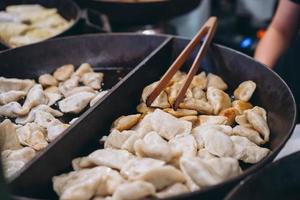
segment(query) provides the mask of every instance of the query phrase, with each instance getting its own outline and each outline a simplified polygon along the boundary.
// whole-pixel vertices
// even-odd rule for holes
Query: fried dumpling
[[[88,73],[84,73],[81,78],[81,82],[82,81],[84,85],[88,86],[96,90],[97,90],[101,89],[101,85],[103,81],[104,74],[103,73],[89,72]]]
[[[153,112],[155,109],[150,107],[149,106],[148,108],[146,104],[142,102],[142,103],[139,104],[136,108],[136,110],[140,113],[145,114]]]
[[[258,162],[267,156],[270,152],[270,150],[266,148],[263,148],[258,146],[254,143],[249,140],[245,137],[237,136],[231,136],[231,140],[233,141],[234,145],[235,152],[234,155],[235,158],[244,161],[245,163],[249,163],[254,164]]]
[[[189,192],[189,190],[186,185],[185,185],[181,183],[178,183],[174,184],[164,189],[156,194],[156,196],[160,199],[166,198],[174,196],[185,193]]]
[[[12,150],[18,149],[22,148],[20,144],[16,130],[13,123],[8,119],[5,119],[0,125],[0,146],[2,151],[9,149]]]
[[[64,65],[56,69],[53,74],[54,78],[59,81],[65,81],[71,77],[71,76],[74,72],[74,66],[70,64],[66,64],[68,65]]]
[[[35,123],[27,123],[26,125],[21,127],[16,130],[18,137],[20,141],[24,146],[28,146],[32,148],[37,151],[44,149],[48,144],[45,137],[45,129],[37,124]]]
[[[141,114],[135,114],[133,115],[122,116],[120,117],[116,120],[115,120],[113,124],[113,128],[114,128],[120,131],[132,129],[131,128],[134,126],[138,123],[141,117]]]
[[[92,162],[87,158],[89,157],[79,157],[72,160],[72,166],[75,171],[76,171],[86,168],[92,168],[98,166]]]
[[[4,174],[7,176],[5,177],[10,177],[12,176],[18,171],[27,163],[36,155],[36,153],[32,148],[28,147],[22,147],[24,148],[13,150],[6,150],[1,153],[2,157],[3,164],[4,168]]]
[[[136,132],[131,130],[127,131],[126,130],[121,132],[115,129],[107,136],[107,137],[104,144],[104,148],[108,148],[121,149],[125,141],[132,135],[137,134]]]
[[[180,117],[179,119],[187,121],[192,123],[193,127],[197,126],[199,123],[198,117],[193,115],[194,116],[188,116]]]
[[[95,96],[95,94],[94,93],[86,92],[80,92],[66,98],[58,102],[59,108],[62,112],[67,113],[74,113],[76,114],[81,112],[89,103]]]
[[[235,119],[236,123],[240,125],[241,126],[249,128],[253,128],[251,124],[249,122],[246,115],[244,114],[240,115],[239,115],[235,117]]]
[[[11,102],[2,106],[0,106],[0,114],[1,116],[14,118],[15,117],[22,116],[26,115],[29,111],[29,109],[27,108],[21,107],[21,105],[17,102]]]
[[[224,116],[220,116],[208,115],[200,115],[199,117],[200,125],[223,125],[227,124],[228,120],[228,118]]]
[[[8,103],[12,102],[16,102],[20,100],[21,99],[26,96],[26,92],[22,91],[17,91],[13,90],[11,91],[0,93],[0,105],[8,104]]]
[[[107,167],[100,166],[89,169],[84,169],[76,171],[71,172],[67,174],[63,174],[59,176],[55,176],[52,178],[54,191],[60,196],[60,199],[89,199],[97,195],[105,196],[106,195],[112,195],[120,186],[124,181],[117,171],[111,169]]]
[[[169,161],[173,158],[179,156],[179,152],[175,151],[175,149],[172,149],[168,142],[163,139],[158,133],[154,132],[149,132],[143,139],[139,139],[135,142],[134,147],[136,154],[141,157],[148,157],[161,160],[168,162]]]
[[[245,137],[250,140],[250,141],[256,143],[254,144],[261,145],[265,143],[265,142],[261,137],[259,133],[251,128],[246,127],[238,125],[233,128],[233,134],[236,135]]]
[[[216,88],[220,90],[227,90],[228,86],[227,85],[223,80],[222,78],[218,76],[211,73],[209,73],[207,77],[207,88],[212,87]]]
[[[234,92],[234,95],[236,99],[241,100],[246,102],[250,100],[256,88],[256,83],[250,80],[251,81],[246,81],[242,82]]]
[[[231,136],[233,134],[232,131],[232,127],[228,125],[216,125],[210,124],[212,125],[201,125],[196,127],[192,130],[192,134],[201,134],[201,133],[206,131],[208,129],[214,129],[226,134],[227,135]]]
[[[213,87],[209,87],[207,90],[207,98],[210,104],[212,105],[213,109],[213,113],[216,115],[222,110],[230,107],[231,105],[231,100],[227,93],[226,93],[219,89]]]
[[[249,109],[253,108],[252,104],[251,103],[240,100],[236,100],[232,102],[232,107],[236,109],[237,109],[237,110],[241,116],[242,113],[243,114],[244,111]]]
[[[168,96],[166,92],[164,91],[162,91],[153,102],[151,105],[151,107],[153,107],[162,108],[162,109],[171,107],[168,100]],[[142,101],[145,103],[147,99],[147,98],[153,90],[157,84],[157,82],[155,82],[145,87],[142,93]]]
[[[58,85],[58,81],[50,74],[44,74],[40,76],[38,80],[40,84],[44,87],[52,86],[56,86]]]
[[[195,139],[192,135],[178,135],[169,141],[169,143],[174,149],[178,149],[176,150],[182,153],[180,154],[183,156],[196,156],[197,152],[197,143]]]
[[[47,129],[47,140],[51,142],[67,129],[70,125],[69,124],[65,124],[61,123],[62,124],[57,124],[53,126],[49,126]]]
[[[37,110],[35,113],[35,117],[34,122],[41,126],[45,128],[49,128],[48,127],[57,125],[63,123],[61,122],[52,115],[49,113],[41,110]]]
[[[95,103],[96,105],[97,100],[98,101],[108,93],[108,90],[103,90],[105,91],[102,91],[97,94],[96,95],[90,102],[90,107],[92,107]]]
[[[43,104],[47,104],[49,100],[47,96],[43,90],[42,86],[38,84],[36,84],[30,89],[28,93],[25,101],[23,105],[24,108],[26,108],[30,109],[36,106]]]
[[[206,89],[208,80],[207,79],[206,74],[205,72],[201,72],[200,74],[194,76],[192,82],[191,81],[191,85],[194,89],[194,87],[198,87],[202,89],[202,90],[205,89]]]
[[[187,134],[191,133],[192,123],[182,120],[178,119],[175,117],[159,109],[157,109],[152,113],[150,113],[145,116],[142,121],[138,124],[137,129],[137,131],[143,130],[147,132],[154,131],[158,133],[159,135],[168,140],[169,140],[176,136],[176,135],[183,134]]]
[[[139,180],[145,181],[150,183],[153,184],[156,189],[159,190],[174,184],[177,183],[183,183],[185,182],[185,178],[181,171],[170,165],[165,165],[167,166],[162,166],[153,168],[149,170],[144,173],[139,175],[136,179]]]
[[[86,63],[82,63],[84,64],[81,64],[75,72],[74,75],[80,77],[81,77],[86,73],[93,72],[93,70],[90,64]]]
[[[165,161],[150,158],[134,157],[136,158],[131,159],[123,165],[121,171],[121,175],[122,175],[128,179],[131,180],[137,179],[137,177],[141,175],[154,168],[160,167],[165,165]]]
[[[206,100],[206,94],[201,87],[197,86],[195,87],[193,87],[191,91],[192,91],[193,98],[197,99],[201,99]]]
[[[112,199],[117,200],[137,200],[142,199],[146,197],[153,196],[155,196],[155,190],[154,186],[150,183],[142,181],[135,181],[133,182],[125,183],[121,185],[118,187],[113,195]]]
[[[80,92],[89,92],[97,94],[95,93],[97,92],[90,87],[88,86],[78,86],[80,87],[76,87],[72,89],[71,90],[64,93],[65,97],[67,97]]]
[[[105,166],[120,170],[124,164],[134,157],[133,156],[133,155],[127,151],[123,150],[109,149],[101,149],[95,151],[88,156],[88,159],[93,163],[100,166]]]
[[[202,188],[210,186],[215,185],[233,177],[239,175],[242,171],[237,160],[233,158],[229,158],[227,157],[223,158],[219,158],[203,159],[195,157],[182,157],[180,161],[180,167],[185,170],[188,175],[200,188]]]
[[[212,114],[213,112],[213,108],[211,104],[206,101],[202,100],[204,99],[189,98],[185,98],[183,102],[179,104],[179,107],[183,109],[186,109],[195,110],[200,113],[205,114]]]
[[[228,108],[227,108],[223,110],[218,114],[221,116],[223,116],[227,118],[227,123],[225,124],[229,125],[233,125],[235,123],[235,119],[236,117],[239,113],[239,112],[236,108],[232,107]]]
[[[74,76],[69,79],[68,79],[65,81],[59,84],[59,90],[66,98],[68,95],[67,96],[68,92],[70,97],[70,92],[77,87],[78,87],[79,83],[79,77],[75,76]]]
[[[28,79],[24,79],[8,78],[0,77],[0,92],[8,92],[13,90],[18,91],[23,91],[27,93],[31,87],[35,84],[35,81],[33,80]]]
[[[181,83],[183,82],[175,82],[174,84],[169,87],[166,88],[167,99],[166,100],[172,105],[174,104],[178,94],[183,84]],[[191,97],[193,96],[191,90],[189,89],[187,89],[186,94],[187,97]],[[161,96],[163,93],[162,91]]]
[[[61,92],[60,92],[58,87],[56,86],[51,86],[47,87],[44,91],[44,92],[49,93],[53,93],[60,94],[61,96]]]
[[[50,106],[52,106],[53,105],[63,97],[61,94],[49,92],[45,92],[46,96],[48,97],[48,101],[47,105]]]
[[[163,110],[166,112],[167,112],[172,115],[178,118],[186,116],[190,116],[197,115],[197,111],[193,110],[185,109],[179,109],[175,110],[171,108],[167,108]]]

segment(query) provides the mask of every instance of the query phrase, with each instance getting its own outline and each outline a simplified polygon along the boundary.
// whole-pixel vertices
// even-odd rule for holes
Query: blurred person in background
[[[299,33],[300,23],[300,0],[280,0],[277,10],[273,19],[266,33],[257,46],[254,58],[277,72],[287,83],[290,87],[295,97],[297,104],[299,114],[300,102],[300,37]]]

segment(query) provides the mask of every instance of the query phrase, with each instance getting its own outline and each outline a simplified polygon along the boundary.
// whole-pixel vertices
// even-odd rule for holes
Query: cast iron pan
[[[267,167],[259,172],[249,177],[244,181],[240,182],[240,184],[235,187],[226,198],[226,200],[260,200],[271,199],[273,200],[278,199],[299,200],[300,196],[300,175],[299,171],[300,161],[300,151],[277,161],[271,164]]]
[[[136,24],[147,24],[156,23],[159,21],[164,21],[168,19],[185,13],[195,8],[200,4],[201,0],[158,0],[150,2],[129,2],[102,0],[77,0],[79,4],[96,9],[103,13],[107,15],[112,23],[119,24],[127,24],[131,25]]]
[[[77,65],[83,62],[89,62],[98,68],[118,66],[131,68],[157,46],[146,58],[110,90],[108,94],[87,111],[66,131],[9,181],[9,185],[13,194],[20,196],[45,199],[53,199],[57,198],[52,188],[51,177],[71,170],[71,160],[76,157],[85,155],[100,147],[99,138],[108,134],[112,123],[118,116],[134,113],[144,87],[149,84],[159,79],[169,66],[172,60],[177,57],[188,42],[188,39],[175,38],[168,36],[150,36],[131,34],[96,34],[51,40],[46,42],[19,48],[0,53],[0,72],[2,76],[27,78],[34,77],[45,72],[53,71],[54,67],[66,63],[72,63]],[[224,78],[229,85],[230,90],[236,88],[241,81],[252,80],[257,83],[257,90],[254,95],[253,104],[264,107],[268,112],[268,120],[271,130],[271,138],[268,146],[273,152],[256,165],[248,166],[243,166],[244,172],[243,174],[218,185],[207,188],[203,190],[178,196],[172,199],[221,199],[239,181],[246,176],[258,171],[263,166],[272,161],[289,137],[294,128],[296,116],[296,105],[291,92],[288,87],[279,76],[251,58],[231,49],[218,45],[213,45],[201,65],[203,70],[218,74]],[[191,64],[195,56],[195,52],[187,62],[184,69]]]
[[[72,0],[0,0],[0,11],[5,9],[8,5],[31,4],[39,4],[46,7],[51,8],[57,8],[60,15],[62,15],[65,19],[70,20],[74,20],[74,24],[67,29],[63,32],[53,37],[65,36],[77,34],[83,32],[106,32],[110,30],[107,26],[106,22],[105,16],[99,13],[94,10],[85,10],[81,11],[77,4]],[[0,50],[6,49],[10,47],[3,43],[0,43]]]

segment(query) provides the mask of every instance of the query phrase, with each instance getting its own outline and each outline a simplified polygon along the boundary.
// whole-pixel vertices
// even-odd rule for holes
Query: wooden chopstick
[[[214,35],[216,30],[217,24],[217,17],[210,17],[205,24],[204,24],[196,35],[181,53],[178,57],[172,64],[166,73],[162,77],[157,85],[147,98],[145,103],[150,107],[153,102],[157,97],[165,88],[168,84],[171,79],[184,63],[188,57],[200,42],[202,38],[206,35],[206,37],[195,59],[183,85],[179,91],[177,97],[173,106],[174,109],[178,109],[177,108],[183,99],[188,88],[192,81],[194,76],[198,70],[200,62],[206,53]]]

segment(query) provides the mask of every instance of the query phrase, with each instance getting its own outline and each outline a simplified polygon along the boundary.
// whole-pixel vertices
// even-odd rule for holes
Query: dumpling
[[[136,110],[140,113],[145,114],[153,112],[155,109],[150,107],[149,106],[148,108],[146,104],[142,102],[142,103],[139,104],[136,108]]]
[[[8,92],[13,90],[18,91],[23,91],[27,93],[31,87],[35,84],[35,82],[34,80],[26,79],[22,79],[8,78],[0,77],[0,92]]]
[[[13,123],[8,119],[5,119],[0,125],[0,142],[1,150],[3,151],[8,149],[13,150],[22,148],[22,146],[21,146],[17,135],[16,130]]]
[[[75,171],[76,171],[86,168],[92,168],[98,166],[92,162],[87,158],[89,157],[79,157],[72,160],[72,166]]]
[[[224,116],[220,116],[208,115],[200,115],[199,117],[200,125],[224,125],[228,123],[228,118]]]
[[[249,163],[254,164],[258,162],[267,156],[270,152],[270,150],[266,148],[263,148],[258,146],[254,143],[249,140],[245,137],[237,136],[231,136],[231,140],[233,141],[234,145],[235,152],[234,155],[235,158],[244,161],[245,163]]]
[[[26,115],[29,111],[29,109],[25,107],[26,108],[22,107],[21,106],[18,102],[12,102],[5,105],[1,106],[0,107],[0,114],[1,116],[14,118],[15,117],[22,116]]]
[[[250,140],[250,141],[256,143],[254,144],[261,145],[265,143],[265,142],[261,137],[259,133],[251,128],[246,127],[242,126],[238,126],[240,125],[233,127],[233,134],[236,135],[245,137]]]
[[[182,153],[180,154],[183,156],[196,156],[197,152],[197,147],[198,145],[195,139],[192,135],[178,135],[169,141],[169,143],[174,149],[178,149],[176,150]]]
[[[211,104],[206,101],[205,101],[202,99],[189,98],[185,98],[183,102],[179,104],[179,107],[185,109],[195,110],[200,113],[205,114],[212,114],[213,112],[213,108]]]
[[[220,90],[224,90],[223,91],[227,90],[228,86],[227,85],[223,80],[222,78],[218,76],[211,73],[209,73],[207,77],[207,88],[212,87],[216,88]]]
[[[137,179],[137,177],[141,175],[154,168],[160,167],[165,165],[165,161],[150,158],[146,158],[136,157],[132,159],[131,159],[123,165],[121,171],[121,175],[122,175],[128,179],[131,180]]]
[[[41,110],[37,110],[35,113],[35,117],[34,122],[43,127],[43,128],[47,128],[51,126],[55,126],[59,124],[62,124],[62,122],[61,122],[52,115],[49,113]]]
[[[209,87],[207,90],[207,98],[210,104],[212,105],[213,109],[213,113],[216,115],[221,111],[224,109],[229,108],[231,105],[231,100],[227,93],[226,93],[219,89],[213,87]]]
[[[197,99],[201,99],[206,100],[206,94],[203,90],[202,87],[197,86],[192,88],[192,92],[193,98]]]
[[[103,81],[104,74],[103,73],[89,72],[88,73],[84,73],[81,78],[81,82],[83,82],[83,84],[92,88],[96,90],[97,90],[101,89],[101,85]]]
[[[172,105],[174,104],[180,90],[183,84],[182,82],[175,82],[174,84],[169,87],[168,86],[165,90],[167,95],[167,99],[166,100]],[[189,89],[188,88],[185,95],[188,97],[192,97],[193,95],[191,90]],[[161,94],[162,96],[162,93]]]
[[[44,91],[43,90],[42,86],[38,84],[36,84],[30,89],[28,93],[25,101],[23,105],[24,108],[26,108],[30,109],[41,104],[47,104],[49,100]]]
[[[155,190],[154,186],[150,183],[142,181],[135,181],[133,182],[125,183],[121,185],[118,187],[113,195],[112,199],[117,200],[137,200],[142,199],[146,197],[153,196],[155,196]]]
[[[70,126],[69,124],[65,124],[61,123],[62,124],[58,124],[53,126],[49,126],[47,129],[47,139],[50,143],[51,142],[61,134]]]
[[[251,103],[240,100],[236,100],[232,102],[232,107],[238,110],[238,111],[240,115],[243,114],[244,111],[249,109],[253,108],[252,104]]]
[[[86,92],[80,92],[66,98],[58,102],[59,108],[62,112],[67,113],[73,113],[77,114],[81,112],[89,103],[95,96],[95,94],[94,93]]]
[[[168,166],[162,166],[153,168],[149,170],[144,173],[139,175],[136,179],[139,180],[145,181],[150,183],[153,184],[156,189],[159,190],[174,184],[177,183],[183,183],[185,182],[185,178],[181,171],[170,165],[166,165]]]
[[[147,132],[154,131],[158,133],[159,135],[168,140],[169,140],[176,136],[176,135],[183,134],[187,134],[191,133],[192,123],[182,120],[178,119],[175,117],[159,109],[157,109],[152,113],[147,114],[141,122],[137,125],[137,129],[135,130],[139,131],[143,130]]]
[[[7,178],[12,176],[18,171],[36,155],[36,153],[32,148],[28,147],[23,147],[23,148],[15,150],[6,150],[1,153],[2,157],[4,172]]]
[[[67,93],[71,94],[69,93],[75,88],[79,86],[79,77],[75,76],[74,76],[72,77],[71,78],[66,80],[66,81],[59,84],[59,91],[66,97],[67,97]]]
[[[173,158],[179,156],[179,152],[175,151],[175,149],[172,149],[168,142],[163,139],[158,133],[154,132],[149,132],[143,139],[139,139],[135,142],[134,147],[136,154],[141,157],[148,157],[161,160],[168,162],[169,161]]]
[[[40,84],[44,87],[52,86],[56,86],[58,85],[58,81],[50,74],[44,74],[40,76],[38,80]]]
[[[227,108],[223,110],[218,114],[221,116],[223,116],[227,118],[227,123],[225,124],[229,125],[233,125],[235,122],[235,118],[239,113],[239,112],[236,108],[230,107],[231,108]]]
[[[205,72],[201,72],[200,74],[194,76],[192,82],[191,81],[191,86],[192,88],[197,87],[202,89],[202,90],[206,89],[208,80],[207,79],[206,74]]]
[[[203,159],[195,157],[182,157],[180,161],[180,168],[184,170],[188,175],[200,188],[204,188],[210,186],[218,184],[226,180],[239,175],[242,171],[237,160],[233,158],[229,158],[227,157],[223,158],[219,158]]]
[[[48,144],[45,137],[45,130],[37,124],[35,123],[29,123],[24,126],[16,130],[18,137],[20,141],[24,146],[28,146],[32,148],[37,151],[44,149]]]
[[[210,153],[207,149],[203,148],[204,149],[200,149],[197,154],[197,157],[204,159],[209,159],[216,158],[218,157]]]
[[[168,96],[166,92],[164,91],[162,91],[153,102],[151,105],[151,107],[153,107],[162,108],[162,109],[171,107],[168,100]],[[157,84],[159,82],[155,82],[145,87],[142,93],[142,100],[145,104],[147,99],[147,98],[153,90]]]
[[[197,111],[193,110],[185,109],[179,109],[175,110],[171,108],[167,108],[165,109],[164,110],[164,111],[178,118],[186,116],[190,116],[197,115]]]
[[[98,101],[108,93],[108,90],[106,90],[99,92],[90,102],[90,106],[91,108],[94,104],[98,103],[96,102]]]
[[[6,44],[10,45],[9,42],[10,38],[24,33],[28,30],[29,26],[25,24],[20,23],[2,22],[0,24],[0,38],[2,42],[3,40]]]
[[[54,73],[53,74],[54,78],[59,81],[65,81],[71,77],[71,76],[74,72],[74,66],[71,64],[66,64],[68,65],[64,65],[56,69]]]
[[[120,170],[124,164],[134,157],[133,156],[133,155],[127,151],[123,150],[109,149],[101,149],[95,151],[88,156],[88,159],[93,163],[100,166],[105,166]]]
[[[241,100],[246,102],[250,100],[256,88],[256,83],[250,80],[251,81],[246,81],[242,82],[234,92],[234,95],[236,99]]]
[[[86,73],[93,72],[93,70],[90,64],[86,63],[82,63],[84,64],[81,64],[77,70],[75,71],[74,75],[80,77],[81,77]]]
[[[56,86],[50,86],[48,87],[43,91],[47,93],[52,93],[61,94],[61,92],[60,92],[58,87]]]
[[[251,124],[249,122],[246,115],[244,114],[240,115],[239,115],[235,117],[235,119],[236,123],[240,125],[241,126],[249,128],[253,128]]]
[[[181,183],[177,183],[173,185],[172,185],[157,193],[156,196],[160,199],[166,198],[178,195],[180,194],[189,192],[189,190],[186,185],[185,185]]]
[[[45,92],[46,96],[48,97],[48,101],[47,105],[50,106],[54,105],[57,101],[61,99],[63,96],[59,93]]]
[[[141,114],[135,114],[133,115],[122,116],[120,117],[116,120],[115,120],[113,124],[113,128],[114,128],[120,131],[132,129],[131,128],[134,126],[138,123],[141,117]]]
[[[199,125],[199,121],[197,116],[183,116],[185,117],[180,117],[179,119],[187,121],[192,123],[193,127]]]
[[[131,130],[127,131],[126,130],[121,132],[115,129],[107,136],[107,137],[104,144],[104,148],[110,148],[121,149],[125,141],[132,135],[137,134],[136,132]]]
[[[21,99],[26,96],[26,92],[22,91],[17,91],[13,90],[11,91],[0,93],[0,105],[8,104],[8,103],[12,102],[16,102],[20,100]]]
[[[60,199],[89,199],[97,195],[103,196],[108,195],[112,195],[120,186],[124,181],[117,171],[111,169],[107,167],[100,166],[89,169],[84,169],[76,171],[71,172],[67,174],[63,174],[59,176],[55,176],[52,178],[54,191],[60,196]]]
[[[208,129],[214,129],[226,134],[227,135],[231,136],[233,134],[232,131],[232,127],[228,125],[201,125],[196,127],[192,130],[192,134],[201,134],[201,133],[206,131]]]
[[[80,87],[76,87],[70,90],[65,92],[64,95],[66,97],[67,97],[80,92],[87,92],[96,93],[95,90],[94,91],[91,87],[87,86],[78,86]]]

